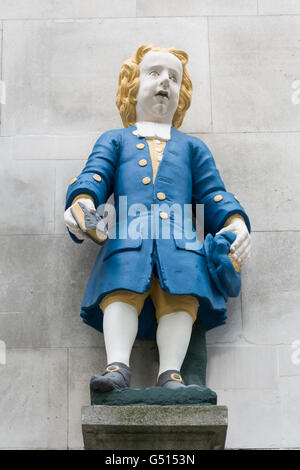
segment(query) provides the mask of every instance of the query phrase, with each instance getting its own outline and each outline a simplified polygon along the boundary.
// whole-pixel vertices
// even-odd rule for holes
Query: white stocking
[[[157,347],[158,345],[160,363],[158,377],[163,371],[174,369],[179,371],[180,370],[188,348],[191,336],[193,322],[191,316],[186,312],[182,311],[178,311],[173,313],[164,315],[160,318],[157,330]]]
[[[138,317],[137,310],[132,306],[123,302],[113,302],[107,306],[104,310],[103,329],[105,345],[107,357],[107,363],[109,364],[113,362],[121,362],[129,366],[129,361],[132,347],[136,337],[138,328]]]

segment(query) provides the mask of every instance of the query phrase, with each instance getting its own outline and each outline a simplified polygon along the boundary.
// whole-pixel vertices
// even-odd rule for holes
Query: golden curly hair
[[[130,59],[126,60],[123,64],[119,75],[117,92],[116,97],[116,104],[119,110],[124,127],[128,127],[135,124],[136,120],[136,111],[137,95],[140,83],[139,76],[139,65],[146,54],[151,51],[164,52],[168,52],[174,55],[181,61],[183,69],[182,81],[177,109],[173,117],[172,125],[178,129],[182,123],[187,110],[190,107],[193,89],[190,77],[186,69],[186,65],[188,61],[188,54],[184,51],[173,48],[161,48],[152,44],[140,46],[132,55]]]

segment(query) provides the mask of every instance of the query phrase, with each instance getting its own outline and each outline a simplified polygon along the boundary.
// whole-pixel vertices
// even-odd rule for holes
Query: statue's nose
[[[169,87],[169,78],[168,74],[163,74],[161,77],[161,82],[160,82],[162,86],[166,88]]]

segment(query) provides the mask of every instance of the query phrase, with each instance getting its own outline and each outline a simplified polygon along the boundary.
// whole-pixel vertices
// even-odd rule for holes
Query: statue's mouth
[[[169,99],[168,92],[163,90],[161,90],[154,96],[161,96],[165,98],[165,99]]]

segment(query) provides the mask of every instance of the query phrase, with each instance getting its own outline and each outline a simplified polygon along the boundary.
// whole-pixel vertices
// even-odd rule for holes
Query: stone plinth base
[[[85,449],[114,450],[206,450],[211,449],[215,450],[224,449],[227,427],[227,406],[162,406],[158,405],[120,406],[94,405],[82,407],[82,427]]]

